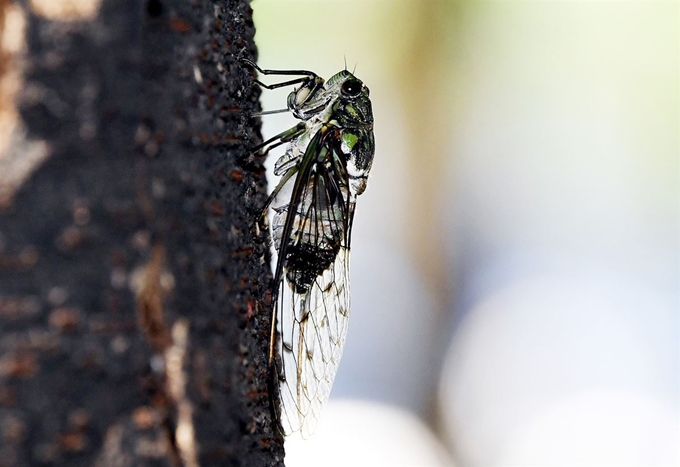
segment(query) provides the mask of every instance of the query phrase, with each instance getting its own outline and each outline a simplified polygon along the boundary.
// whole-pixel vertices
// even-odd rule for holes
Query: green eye
[[[346,95],[350,97],[354,97],[360,94],[362,87],[361,83],[357,80],[350,79],[346,81],[342,84],[341,90],[342,94]]]

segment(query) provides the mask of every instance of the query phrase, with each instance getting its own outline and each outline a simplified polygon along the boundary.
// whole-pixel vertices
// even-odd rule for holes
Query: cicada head
[[[373,118],[371,102],[369,96],[370,91],[364,83],[347,70],[343,70],[330,78],[326,83],[325,88],[336,96],[336,100],[334,108],[333,116],[341,128],[355,128],[372,129],[373,122]]]

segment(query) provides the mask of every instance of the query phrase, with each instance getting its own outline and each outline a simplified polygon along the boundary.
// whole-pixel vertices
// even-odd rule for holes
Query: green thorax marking
[[[342,140],[343,142],[349,150],[352,150],[355,145],[358,141],[358,136],[352,133],[348,132],[344,132],[342,136]]]

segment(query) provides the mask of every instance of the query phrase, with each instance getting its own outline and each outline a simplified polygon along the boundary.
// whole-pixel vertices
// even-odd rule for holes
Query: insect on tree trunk
[[[239,165],[239,159],[260,140],[259,121],[244,116],[257,110],[259,91],[234,56],[256,54],[251,10],[247,0],[0,0],[0,466],[259,466],[282,465],[282,438],[273,428],[267,390],[267,355],[270,319],[263,300],[271,279],[266,234],[252,227],[266,196],[265,170],[258,164]]]

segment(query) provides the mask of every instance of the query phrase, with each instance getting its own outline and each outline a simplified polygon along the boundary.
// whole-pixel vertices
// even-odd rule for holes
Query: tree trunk
[[[265,297],[271,279],[267,233],[254,227],[266,196],[265,170],[260,164],[239,164],[248,149],[260,141],[259,122],[246,116],[258,109],[259,91],[234,56],[256,56],[251,10],[247,0],[0,0],[0,466],[247,466],[282,465],[282,439],[271,418],[267,388],[267,354],[270,317]]]

